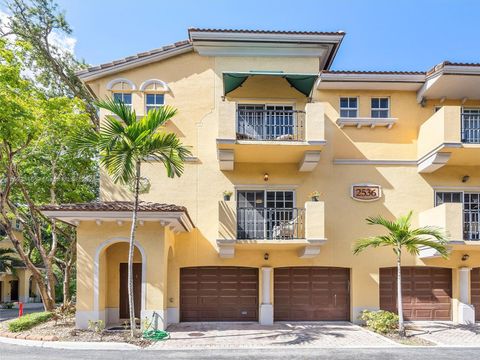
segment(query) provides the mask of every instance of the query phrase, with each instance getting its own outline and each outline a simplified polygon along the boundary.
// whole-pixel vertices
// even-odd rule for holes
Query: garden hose
[[[143,332],[143,338],[146,339],[154,341],[157,341],[166,340],[170,338],[170,334],[168,332],[160,330],[147,330]]]

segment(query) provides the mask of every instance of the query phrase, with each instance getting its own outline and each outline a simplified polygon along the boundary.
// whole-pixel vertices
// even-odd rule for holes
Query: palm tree
[[[430,226],[412,229],[411,224],[412,210],[406,216],[402,216],[393,221],[388,220],[381,216],[371,217],[365,219],[369,225],[380,225],[386,228],[390,232],[386,235],[376,236],[359,240],[355,243],[353,251],[355,255],[370,247],[376,248],[385,246],[392,247],[397,259],[397,305],[399,320],[399,332],[400,336],[405,336],[405,331],[403,315],[402,290],[401,285],[401,258],[403,249],[413,255],[418,255],[420,248],[433,248],[445,259],[448,255],[448,251],[446,245],[447,241],[443,231],[439,228]]]
[[[9,271],[14,274],[14,267],[19,261],[17,257],[11,256],[17,253],[12,249],[10,248],[0,248],[0,273],[4,273],[8,271]]]
[[[95,102],[98,107],[108,111],[113,115],[107,115],[99,131],[92,129],[88,132],[77,136],[76,143],[79,150],[86,150],[93,147],[99,152],[99,161],[113,179],[114,182],[132,186],[134,194],[134,202],[130,235],[128,259],[128,286],[129,312],[131,335],[134,336],[135,325],[133,286],[133,258],[141,177],[141,163],[153,160],[163,163],[169,177],[181,176],[185,159],[191,154],[187,147],[183,146],[175,134],[163,131],[162,126],[176,114],[177,110],[169,106],[165,106],[149,111],[146,115],[139,119],[134,111],[122,102],[111,99]]]

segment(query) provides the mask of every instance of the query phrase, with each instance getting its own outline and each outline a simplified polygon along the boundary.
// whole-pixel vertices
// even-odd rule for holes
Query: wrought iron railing
[[[464,225],[463,230],[464,240],[480,240],[480,210],[464,210]]]
[[[281,110],[237,109],[237,140],[244,140],[269,141],[303,141],[305,138],[305,112],[294,110]]]
[[[274,240],[295,239],[305,239],[305,208],[253,208],[237,208],[237,239],[270,239]]]
[[[463,143],[480,144],[480,114],[462,113],[461,118],[461,140]]]

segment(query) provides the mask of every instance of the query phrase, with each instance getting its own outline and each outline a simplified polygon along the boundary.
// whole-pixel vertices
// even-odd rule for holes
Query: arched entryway
[[[128,239],[121,238],[106,241],[97,248],[96,259],[94,265],[94,310],[98,316],[98,319],[103,320],[109,325],[120,324],[124,319],[128,319],[128,289],[127,285],[128,263],[128,250],[129,248]],[[134,284],[135,313],[136,317],[141,318],[141,313],[145,308],[146,260],[145,250],[137,243],[134,250],[134,262],[133,266]]]

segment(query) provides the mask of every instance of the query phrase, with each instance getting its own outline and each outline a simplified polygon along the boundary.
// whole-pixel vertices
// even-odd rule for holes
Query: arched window
[[[125,78],[118,78],[111,81],[107,84],[107,90],[112,91],[113,95],[112,96],[115,101],[122,101],[126,105],[132,107],[132,93],[136,88],[135,84],[131,81]]]
[[[159,108],[165,104],[165,93],[169,91],[168,85],[164,81],[156,79],[151,79],[144,82],[140,85],[140,91],[143,91],[145,94],[145,108],[147,112],[153,109]]]

